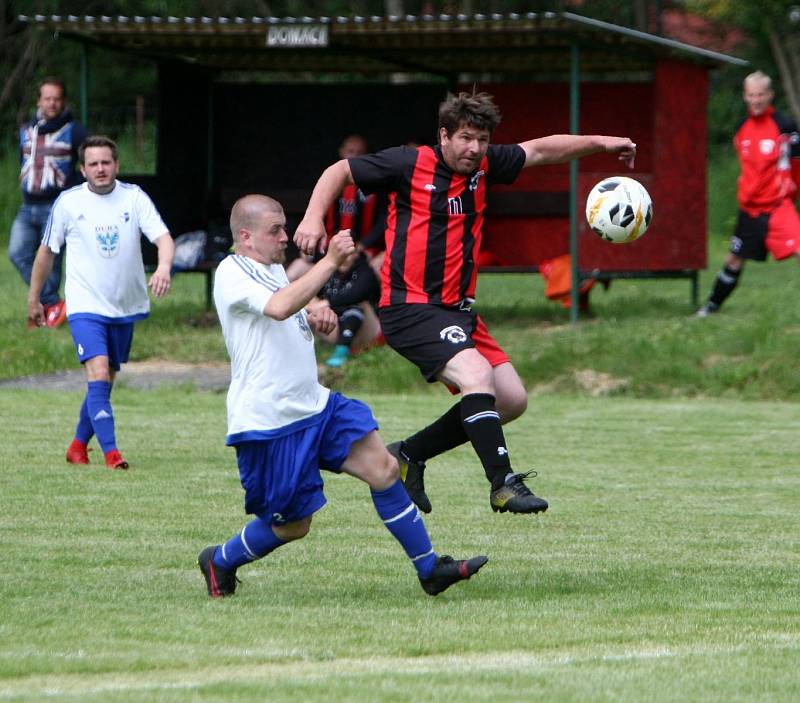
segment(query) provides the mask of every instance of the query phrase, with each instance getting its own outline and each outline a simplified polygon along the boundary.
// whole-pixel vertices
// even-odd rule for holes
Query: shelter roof
[[[498,73],[523,76],[545,73],[559,73],[569,71],[571,46],[579,46],[582,71],[621,72],[649,70],[657,57],[673,57],[713,68],[725,63],[746,64],[741,59],[669,39],[574,14],[546,12],[497,14],[345,17],[222,17],[22,15],[18,18],[28,26],[87,43],[144,55],[157,60],[177,60],[211,69],[286,72],[348,73],[370,75],[405,72],[452,76],[459,73]]]

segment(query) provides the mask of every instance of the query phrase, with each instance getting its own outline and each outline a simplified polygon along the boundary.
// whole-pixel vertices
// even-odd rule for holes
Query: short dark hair
[[[41,93],[41,88],[46,85],[52,85],[57,86],[61,89],[62,97],[66,98],[67,94],[66,88],[65,84],[61,78],[54,76],[48,76],[41,80],[38,87],[39,93]]]
[[[116,143],[108,137],[103,135],[93,135],[86,138],[79,147],[78,151],[79,161],[81,165],[85,165],[85,152],[87,148],[98,147],[108,147],[111,151],[114,162],[118,161],[118,148]]]
[[[472,93],[462,92],[457,95],[448,93],[447,97],[439,106],[439,127],[445,129],[449,137],[463,124],[477,129],[486,130],[491,134],[501,121],[501,114],[494,102],[492,96],[484,92]]]

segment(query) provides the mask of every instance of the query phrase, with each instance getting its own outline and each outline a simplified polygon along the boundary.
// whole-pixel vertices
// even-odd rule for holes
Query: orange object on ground
[[[571,258],[569,253],[552,259],[541,261],[539,268],[540,273],[546,282],[545,294],[548,299],[561,303],[563,307],[569,308],[571,304],[572,276]],[[588,309],[588,300],[589,292],[596,283],[595,279],[588,279],[581,282],[579,290],[580,300],[580,310]]]

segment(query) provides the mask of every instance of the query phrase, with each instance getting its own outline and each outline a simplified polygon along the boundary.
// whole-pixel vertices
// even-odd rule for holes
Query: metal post
[[[215,169],[214,156],[214,83],[212,74],[207,73],[206,76],[208,82],[207,99],[207,144],[206,142],[207,156],[206,187],[205,191],[206,201],[206,208],[208,205],[208,199],[212,191],[214,183],[214,169]]]
[[[579,275],[579,256],[577,236],[578,214],[577,208],[578,162],[576,158],[570,162],[570,187],[569,202],[570,218],[569,229],[571,268],[571,296],[570,319],[573,324],[577,323],[579,316],[579,295],[580,284]],[[571,44],[570,89],[570,134],[579,134],[579,58],[579,46],[575,43]]]
[[[88,129],[88,109],[89,101],[88,97],[89,89],[89,65],[88,46],[86,42],[81,42],[80,65],[80,116],[82,124]]]
[[[141,95],[137,95],[135,99],[136,138],[136,153],[137,168],[142,171],[144,163],[144,132],[145,110],[145,98]]]

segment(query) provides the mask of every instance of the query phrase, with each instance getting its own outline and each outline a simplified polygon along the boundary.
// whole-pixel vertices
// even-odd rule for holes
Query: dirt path
[[[230,380],[229,365],[225,363],[204,363],[200,364],[178,363],[165,360],[150,360],[142,362],[132,362],[124,365],[116,380],[119,384],[130,388],[147,389],[167,384],[172,385],[192,384],[197,390],[226,391]],[[22,377],[15,379],[0,381],[0,389],[10,388],[61,390],[84,390],[86,381],[82,367],[76,369],[49,374]]]

